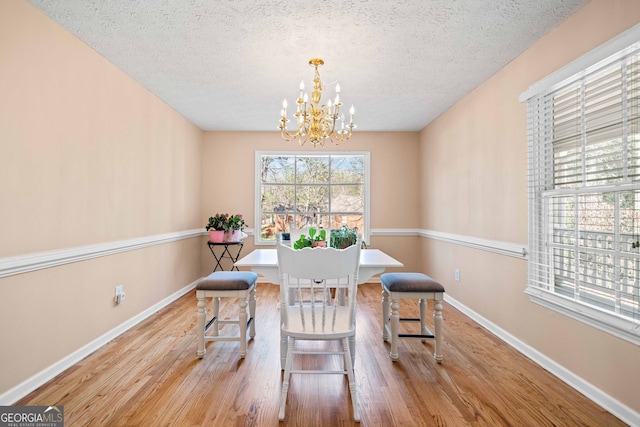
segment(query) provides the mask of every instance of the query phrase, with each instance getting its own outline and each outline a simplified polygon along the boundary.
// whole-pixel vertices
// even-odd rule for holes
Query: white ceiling
[[[419,131],[447,109],[582,6],[587,0],[182,0],[28,0],[203,130],[261,131],[277,129],[282,100],[286,97],[290,106],[295,104],[300,80],[304,79],[307,89],[312,85],[313,69],[307,65],[310,58],[319,57],[326,61],[319,73],[326,87],[322,101],[334,96],[334,86],[339,80],[342,100],[347,107],[355,104],[357,131]]]

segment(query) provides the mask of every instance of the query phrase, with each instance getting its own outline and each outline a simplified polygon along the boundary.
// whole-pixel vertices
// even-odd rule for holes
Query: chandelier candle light
[[[356,127],[353,123],[354,109],[351,105],[349,123],[345,125],[345,119],[344,114],[340,112],[342,105],[339,94],[340,86],[336,83],[336,95],[333,104],[330,99],[325,106],[320,104],[323,85],[317,68],[325,63],[321,58],[314,58],[309,61],[309,65],[315,67],[315,73],[313,82],[314,86],[310,103],[308,94],[304,90],[304,80],[300,84],[300,93],[296,102],[297,106],[295,115],[297,124],[297,129],[295,133],[289,132],[286,127],[287,121],[287,100],[284,100],[281,112],[280,126],[281,134],[285,140],[290,141],[297,139],[301,147],[308,139],[316,147],[317,145],[324,146],[327,139],[337,145],[349,139],[352,134],[352,130]],[[336,126],[339,120],[340,126]]]

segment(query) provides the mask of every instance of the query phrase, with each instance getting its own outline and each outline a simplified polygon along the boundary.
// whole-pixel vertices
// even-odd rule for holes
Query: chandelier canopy
[[[349,110],[350,114],[349,122],[347,125],[344,115],[341,111],[342,103],[339,96],[340,86],[336,83],[336,94],[334,102],[328,100],[326,105],[321,105],[321,97],[323,85],[317,68],[325,63],[321,58],[314,58],[309,61],[309,65],[315,67],[314,85],[310,101],[308,95],[304,90],[304,80],[300,84],[300,93],[296,102],[297,106],[295,116],[297,127],[295,132],[287,131],[287,100],[283,100],[283,107],[281,111],[280,128],[282,137],[288,141],[297,140],[302,147],[308,139],[314,146],[324,146],[327,140],[337,145],[349,139],[352,134],[352,130],[356,127],[353,123],[354,109],[353,104]]]

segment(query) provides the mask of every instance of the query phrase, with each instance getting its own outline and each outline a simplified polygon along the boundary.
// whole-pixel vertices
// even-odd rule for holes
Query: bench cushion
[[[247,290],[254,286],[258,277],[257,273],[245,271],[217,271],[212,273],[203,280],[196,286],[196,290]]]
[[[389,292],[445,292],[444,287],[438,282],[426,275],[421,273],[402,272],[398,273],[385,273],[380,276],[383,285]]]

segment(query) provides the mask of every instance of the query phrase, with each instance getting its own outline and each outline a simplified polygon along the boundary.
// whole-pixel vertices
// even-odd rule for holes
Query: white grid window
[[[535,302],[565,313],[630,341],[640,344],[640,41],[526,98],[528,110],[529,176],[529,263],[527,292]]]
[[[256,211],[255,244],[274,244],[278,233],[291,231],[291,228],[318,227],[329,230],[344,225],[356,229],[367,239],[369,211],[369,153],[357,152],[324,153],[320,154],[256,152]]]

